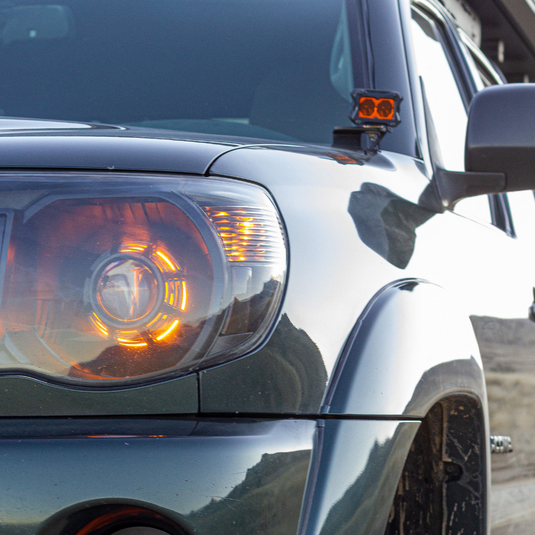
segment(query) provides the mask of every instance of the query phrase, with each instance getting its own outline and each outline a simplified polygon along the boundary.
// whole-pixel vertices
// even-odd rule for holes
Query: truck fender
[[[487,415],[486,391],[482,363],[475,335],[469,318],[440,286],[423,280],[408,279],[391,283],[379,291],[370,302],[359,319],[340,358],[323,402],[322,413],[332,415],[364,415],[423,418],[437,401],[452,394],[468,394],[477,397]]]

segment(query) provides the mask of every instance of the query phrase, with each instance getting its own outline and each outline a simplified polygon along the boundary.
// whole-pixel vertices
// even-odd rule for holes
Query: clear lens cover
[[[272,202],[260,187],[225,179],[181,178],[146,176],[87,174],[0,173],[0,288],[0,372],[43,376],[53,381],[100,387],[134,383],[183,374],[240,356],[258,346],[273,322],[281,300],[286,271],[286,247],[281,224]]]

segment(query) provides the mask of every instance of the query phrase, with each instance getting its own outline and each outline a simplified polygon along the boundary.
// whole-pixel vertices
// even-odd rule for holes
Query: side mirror
[[[431,191],[425,191],[420,200],[420,204],[439,212],[452,208],[457,201],[472,196],[522,190],[535,190],[535,84],[508,84],[485,88],[473,98],[469,112],[465,151],[465,164],[466,172],[450,172],[436,166]]]
[[[508,84],[486,88],[475,96],[471,104],[468,122],[465,155],[465,171],[505,173],[506,181],[504,191],[535,190],[535,84]]]

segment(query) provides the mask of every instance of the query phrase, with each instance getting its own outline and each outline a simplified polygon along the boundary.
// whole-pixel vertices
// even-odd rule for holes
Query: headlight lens
[[[286,270],[286,248],[281,224],[272,202],[260,187],[223,179],[114,176],[58,174],[25,174],[0,174],[0,221],[4,228],[1,253],[3,294],[0,307],[0,371],[42,375],[56,381],[98,386],[142,382],[185,373],[238,357],[258,345],[272,324],[282,296]]]

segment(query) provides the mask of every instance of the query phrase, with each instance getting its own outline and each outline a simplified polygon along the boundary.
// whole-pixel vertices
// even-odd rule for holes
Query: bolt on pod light
[[[137,383],[175,376],[227,361],[252,350],[262,341],[274,320],[280,304],[286,273],[287,254],[282,226],[274,205],[261,187],[224,179],[115,175],[111,181],[105,174],[53,173],[0,173],[1,280],[0,323],[0,372],[39,376],[51,381],[100,387]]]
[[[403,99],[397,92],[359,89],[351,93],[354,107],[350,115],[350,119],[357,125],[380,125],[388,127],[395,127],[401,122],[400,115],[400,106]]]

